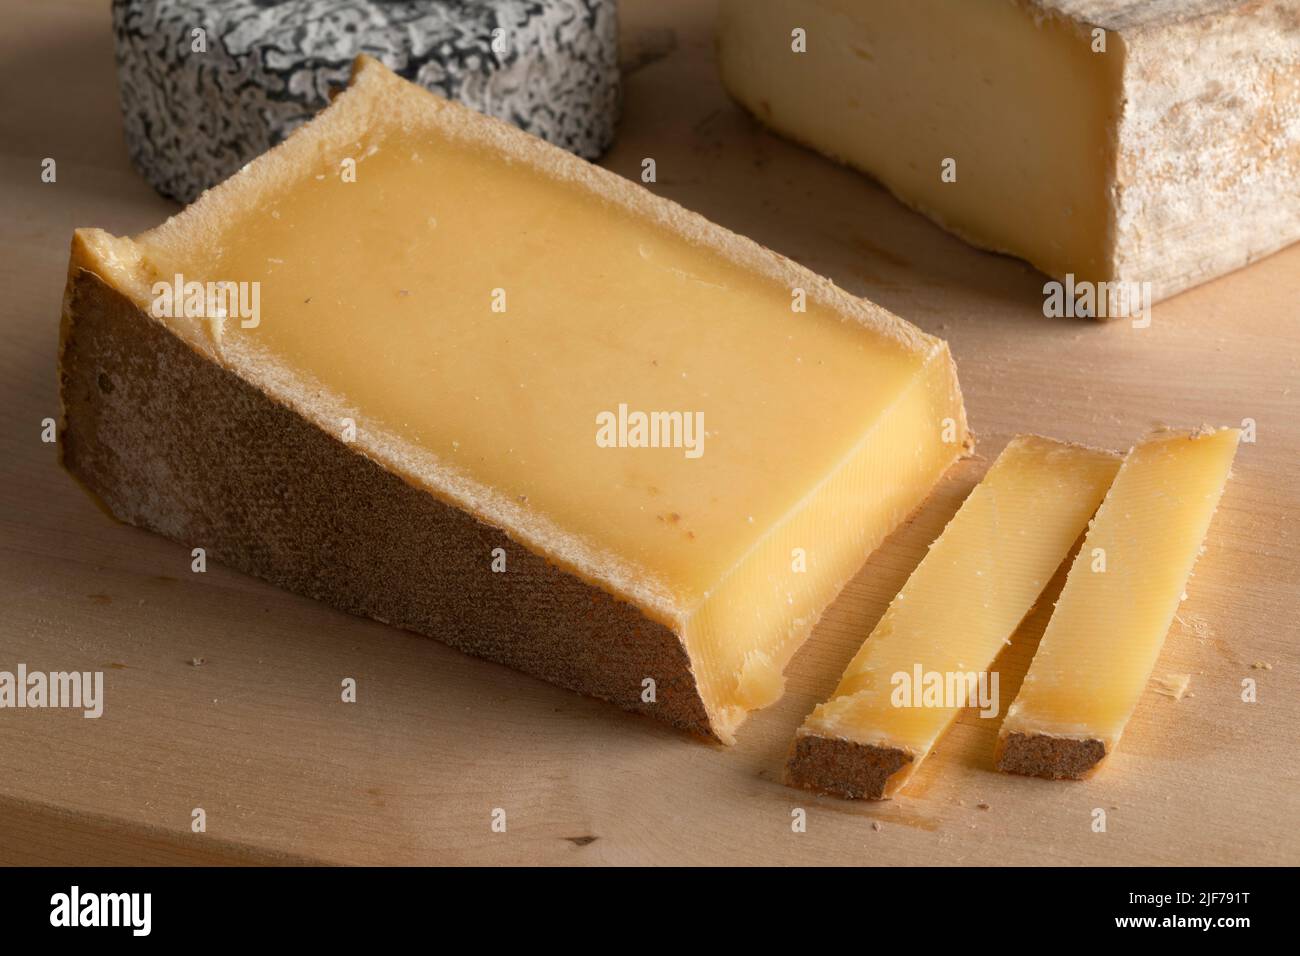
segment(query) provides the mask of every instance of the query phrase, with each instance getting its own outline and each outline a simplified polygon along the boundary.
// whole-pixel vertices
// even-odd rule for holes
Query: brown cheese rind
[[[795,739],[785,770],[785,781],[788,785],[801,787],[845,798],[879,800],[888,798],[892,790],[888,785],[891,778],[913,761],[913,755],[899,748],[864,744],[838,738],[829,738],[814,734],[798,734]]]
[[[1006,772],[1052,779],[1081,779],[1090,775],[1107,755],[1104,742],[1094,738],[1072,738],[1041,734],[1028,734],[1012,732],[999,740],[996,761],[997,770]]]
[[[63,465],[119,519],[203,549],[212,559],[355,614],[371,617],[439,639],[457,648],[716,740],[685,649],[673,630],[643,616],[634,606],[553,566],[497,529],[413,486],[206,358],[93,273],[78,266],[76,245],[65,305],[60,377],[63,418],[59,442]],[[490,554],[503,547],[511,574],[490,573]],[[655,703],[642,701],[644,678],[656,681]]]

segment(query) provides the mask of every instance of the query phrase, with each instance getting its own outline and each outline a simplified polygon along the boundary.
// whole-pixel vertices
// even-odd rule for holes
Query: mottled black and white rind
[[[376,57],[400,75],[587,158],[597,158],[612,142],[620,104],[615,0],[225,0],[113,0],[120,92],[128,148],[135,166],[160,193],[187,203],[278,142],[327,104],[330,90],[346,84],[353,58],[361,52]],[[203,30],[207,52],[193,52],[195,30]]]

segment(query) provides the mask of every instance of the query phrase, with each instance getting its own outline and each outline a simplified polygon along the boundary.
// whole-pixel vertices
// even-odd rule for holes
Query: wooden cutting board
[[[0,863],[315,861],[370,863],[1299,864],[1300,541],[1300,245],[1156,307],[1151,328],[1043,318],[1040,276],[1018,261],[973,250],[903,208],[869,180],[766,133],[725,97],[713,64],[710,3],[623,2],[626,103],[620,138],[605,165],[630,177],[654,156],[660,192],[809,266],[952,342],[980,447],[851,582],[789,668],[786,698],[750,719],[734,748],[717,748],[411,634],[345,615],[217,566],[195,575],[187,549],[109,520],[56,465],[56,447],[41,441],[41,420],[57,415],[55,351],[69,236],[77,224],[134,234],[174,211],[131,171],[122,142],[107,3],[53,0],[11,8],[0,44],[1,321],[0,670],[103,670],[106,708],[98,721],[60,710],[0,710]],[[1235,472],[1155,674],[1192,674],[1189,697],[1146,694],[1112,762],[1091,782],[1056,783],[998,775],[990,764],[998,721],[964,715],[900,800],[869,806],[784,788],[779,775],[792,732],[837,676],[960,501],[1012,433],[1028,431],[1122,449],[1155,424],[1235,423],[1256,420],[1259,441],[1241,447]],[[1051,591],[1000,660],[1004,702],[1012,699],[1051,608]],[[42,158],[57,158],[57,183],[40,182]],[[340,702],[343,678],[357,679],[358,702]],[[1243,680],[1256,682],[1258,702],[1242,702]],[[204,809],[207,832],[191,832],[194,809]],[[494,809],[505,810],[506,832],[492,832]],[[1106,832],[1093,832],[1094,809],[1106,811]],[[791,829],[796,809],[806,811],[806,833]]]

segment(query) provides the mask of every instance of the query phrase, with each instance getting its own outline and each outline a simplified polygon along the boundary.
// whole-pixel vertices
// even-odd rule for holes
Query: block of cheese
[[[1024,258],[1050,276],[1092,283],[1149,283],[1152,298],[1162,298],[1250,262],[1300,239],[1300,0],[722,0],[717,46],[724,83],[742,104],[773,129],[872,175],[906,203],[976,245]]]
[[[63,463],[118,515],[260,577],[725,741],[748,712],[780,696],[783,669],[822,611],[867,556],[923,499],[968,442],[962,401],[947,345],[777,255],[540,140],[429,93],[362,57],[351,85],[317,119],[163,225],[131,240],[80,229],[74,239],[62,341]]]
[[[1193,431],[1161,431],[1145,440],[1129,452],[1085,539],[1028,672],[1000,730],[997,761],[999,770],[1052,778],[1078,778],[1088,775],[1113,751],[1148,682],[1228,478],[1239,437],[1239,430],[1203,428]]]
[[[619,108],[618,28],[615,0],[251,0],[113,0],[113,14],[120,93],[127,147],[136,168],[160,193],[187,203],[278,142],[328,104],[330,91],[346,83],[353,59],[362,52],[377,58],[399,74],[442,95],[509,122],[587,158],[597,158],[613,141]]]
[[[994,718],[1001,712],[989,671],[995,659],[1085,529],[1120,466],[1117,454],[1032,436],[1021,436],[1012,440],[937,539],[849,665],[831,699],[817,706],[797,733],[786,769],[786,782],[850,798],[886,799],[902,788],[964,706],[985,706]]]

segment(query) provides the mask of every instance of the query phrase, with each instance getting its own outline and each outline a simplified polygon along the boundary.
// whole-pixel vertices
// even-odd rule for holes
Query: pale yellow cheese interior
[[[1115,137],[1121,106],[1122,40],[1108,34],[1105,52],[1094,52],[1092,31],[1016,0],[723,0],[718,27],[719,60],[724,82],[737,99],[772,129],[875,176],[901,199],[973,243],[1027,259],[1047,274],[1091,281],[1109,280]],[[956,180],[941,181],[942,163],[956,160]],[[792,50],[796,29],[804,30],[806,53]]]
[[[360,426],[358,447],[377,435],[455,477],[454,486],[417,472],[411,476],[585,578],[618,593],[683,634],[706,702],[724,739],[748,711],[780,696],[782,668],[829,600],[876,546],[919,502],[966,442],[965,419],[945,344],[808,274],[807,312],[794,312],[790,265],[625,182],[396,79],[376,64],[365,64],[351,88],[309,128],[177,217],[116,251],[137,290],[180,273],[187,279],[260,282],[261,318],[256,328],[169,320],[175,329],[247,375],[309,383],[294,403],[310,406],[318,395],[353,411]],[[620,407],[704,414],[703,454],[693,459],[680,448],[608,448],[597,446],[597,415]],[[795,548],[804,549],[806,570],[793,570]],[[340,174],[348,159],[355,160],[355,182]]]
[[[1032,436],[1021,436],[1009,444],[930,549],[847,668],[832,698],[813,710],[800,732],[903,751],[912,757],[885,785],[885,797],[899,790],[962,709],[937,700],[918,707],[909,692],[896,697],[896,686],[911,687],[915,673],[949,675],[986,672],[1087,526],[1119,467],[1118,455]],[[908,679],[896,685],[896,674]]]
[[[1114,749],[1151,675],[1225,486],[1240,434],[1236,428],[1193,432],[1161,432],[1136,446],[1126,458],[1072,566],[1063,591],[1019,693],[1008,712],[1000,733],[1042,734],[1102,742],[1108,754]]]

